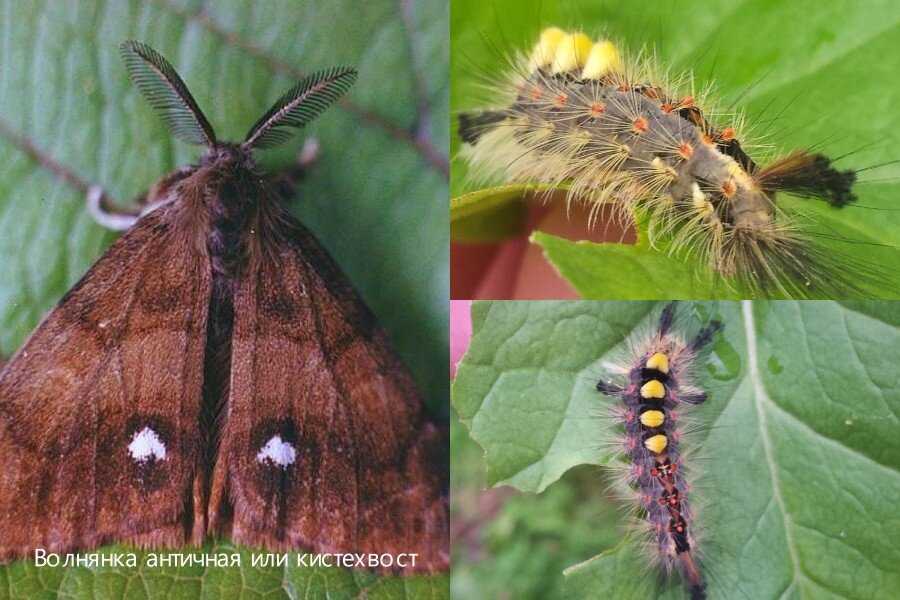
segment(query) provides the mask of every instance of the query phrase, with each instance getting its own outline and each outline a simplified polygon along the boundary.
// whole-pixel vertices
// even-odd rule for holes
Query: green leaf
[[[471,192],[452,199],[450,206],[450,234],[453,241],[476,243],[494,242],[524,234],[527,212],[527,200],[529,193],[539,191],[540,187],[532,185],[513,184]]]
[[[528,190],[526,186],[511,185],[485,190],[479,190],[451,200],[450,209],[450,231],[452,240],[474,243],[498,241],[524,234],[526,212],[525,195]]]
[[[599,327],[593,311],[603,311],[602,304],[535,302],[475,303],[472,308],[473,338],[452,386],[452,401],[462,421],[469,427],[472,437],[485,448],[488,485],[511,485],[523,491],[541,491],[575,464],[598,462],[600,457],[596,449],[591,447],[595,426],[589,417],[596,402],[596,393],[585,370],[595,363],[598,356],[619,342],[622,321],[609,327]],[[615,316],[627,323],[651,310],[650,303],[635,302],[620,306],[622,312]]]
[[[900,307],[894,303],[804,302],[683,302],[677,311],[688,323],[720,318],[726,327],[714,344],[703,383],[710,400],[692,415],[700,429],[683,443],[696,452],[687,460],[699,478],[687,500],[703,507],[697,522],[704,535],[704,569],[712,598],[873,598],[900,585],[900,571],[891,557],[900,552],[900,540],[883,532],[896,522],[893,498],[900,497],[900,439],[896,435],[900,410],[900,381],[894,359],[900,339]],[[541,492],[575,465],[609,463],[601,443],[620,434],[601,409],[611,401],[593,389],[604,368],[602,364],[630,334],[648,330],[657,319],[659,304],[639,302],[497,302],[473,304],[473,338],[452,386],[453,404],[471,435],[484,449],[489,485],[511,485],[522,491]],[[641,571],[650,558],[636,555],[630,538],[619,548],[566,570],[570,598],[620,598],[617,592],[654,579]]]
[[[727,287],[721,278],[700,277],[682,260],[650,246],[645,228],[638,227],[639,238],[637,244],[597,244],[586,241],[574,242],[540,232],[533,232],[531,240],[542,247],[547,258],[567,281],[571,283],[582,297],[594,299],[603,298],[677,299],[736,298],[742,297],[738,292]]]
[[[653,578],[646,575],[646,558],[641,556],[635,545],[626,540],[616,548],[564,570],[565,584],[565,599],[586,598],[610,598],[651,597],[659,599],[661,590],[657,589]]]
[[[304,139],[315,135],[321,148],[318,160],[309,170],[290,209],[319,237],[364,296],[420,383],[435,414],[446,419],[448,340],[447,123],[448,118],[447,29],[449,6],[437,0],[398,3],[393,0],[268,3],[186,0],[87,0],[75,3],[5,1],[0,3],[5,18],[0,30],[0,153],[4,158],[0,187],[0,355],[8,358],[42,317],[115,238],[92,222],[84,206],[84,187],[98,183],[123,206],[170,171],[198,158],[198,150],[174,140],[130,81],[117,52],[120,41],[133,38],[150,44],[172,62],[222,139],[238,140],[279,96],[311,71],[343,64],[355,66],[361,76],[346,100],[330,109],[282,149],[257,154],[267,171],[293,163]],[[210,570],[206,573],[40,569],[22,563],[0,570],[0,596],[162,597],[168,589],[219,597],[247,595],[330,597],[384,596],[447,597],[448,577],[407,580],[331,570]]]
[[[503,0],[487,3],[470,0],[453,0],[451,31],[451,114],[486,106],[484,95],[485,74],[505,72],[510,51],[531,49],[542,27],[554,25],[618,39],[632,52],[646,44],[654,48],[661,63],[676,73],[693,69],[700,89],[714,78],[714,97],[720,107],[735,106],[746,109],[751,130],[741,138],[742,145],[771,144],[779,154],[798,148],[816,147],[831,156],[849,155],[838,161],[838,167],[860,169],[895,160],[900,142],[900,114],[891,108],[900,103],[900,87],[884,85],[900,67],[900,55],[893,49],[900,25],[900,16],[888,0],[864,0],[851,11],[839,0],[800,0],[790,3],[756,0],[736,4],[705,0],[692,3],[689,13],[674,11],[669,3],[626,3],[598,2],[579,4]],[[879,284],[864,290],[868,298],[897,298],[900,290],[900,216],[895,200],[900,194],[900,164],[860,172],[861,182],[855,188],[860,202],[839,211],[819,201],[778,198],[792,215],[799,213],[815,239],[846,262],[848,269],[875,270]],[[666,288],[680,292],[660,295],[656,286],[639,292],[639,282],[619,285],[625,274],[647,270],[661,273],[664,259],[648,246],[622,253],[617,244],[557,244],[544,248],[548,259],[585,298],[645,299],[649,297],[683,297],[681,291],[697,291],[695,298],[712,297],[694,279],[709,280],[710,270],[700,257],[670,259],[673,271]],[[464,161],[454,159],[451,171],[451,192],[455,197],[488,184],[471,180]],[[615,279],[615,286],[599,284],[599,276],[611,272],[609,265],[625,258],[628,269]],[[450,154],[457,155],[460,141],[454,132]],[[767,156],[768,150],[750,147],[751,156]],[[726,286],[719,286],[717,297],[729,297]]]

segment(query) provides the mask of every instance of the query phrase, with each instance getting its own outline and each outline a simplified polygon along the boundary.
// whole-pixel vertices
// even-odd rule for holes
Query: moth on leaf
[[[177,138],[207,148],[198,164],[178,169],[155,185],[145,198],[151,209],[120,237],[46,317],[0,374],[0,560],[30,557],[38,547],[53,553],[86,550],[114,540],[151,548],[198,545],[210,534],[277,551],[300,549],[324,552],[419,554],[405,572],[445,571],[449,566],[446,437],[427,418],[419,390],[360,297],[318,241],[283,208],[277,185],[257,172],[251,151],[281,143],[335,102],[354,82],[357,72],[344,66],[311,74],[282,96],[238,144],[220,141],[178,74],[162,56],[141,42],[123,43],[121,52],[133,81]]]

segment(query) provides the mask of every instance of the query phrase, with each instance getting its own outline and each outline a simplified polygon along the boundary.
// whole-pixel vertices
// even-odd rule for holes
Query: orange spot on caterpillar
[[[678,153],[684,160],[690,159],[693,153],[693,148],[689,143],[684,142],[679,145]]]
[[[691,96],[685,96],[681,101],[680,103],[682,107],[689,107],[693,106],[694,100],[695,99]]]
[[[714,141],[713,141],[712,137],[707,134],[703,134],[700,138],[702,142],[708,145],[713,145]]]
[[[531,94],[531,98],[534,100],[538,100],[542,95],[543,91],[541,87],[536,85],[532,87]]]
[[[565,106],[567,103],[568,95],[565,93],[557,93],[555,102],[557,106]]]
[[[667,103],[662,106],[662,108],[663,112],[667,114],[674,110],[674,105],[671,103]]]
[[[632,88],[627,84],[621,84],[617,89],[617,91],[621,92],[625,92],[630,90]]]
[[[591,105],[590,110],[591,114],[596,117],[601,115],[604,113],[605,109],[604,105],[599,102],[595,102]]]
[[[721,139],[726,142],[731,142],[734,138],[734,129],[729,127],[722,130],[721,135]]]
[[[731,198],[736,194],[737,188],[736,184],[732,178],[726,178],[722,183],[720,187],[723,195],[727,198]]]
[[[643,117],[639,117],[633,121],[632,126],[633,131],[638,134],[645,132],[648,128],[648,123]]]

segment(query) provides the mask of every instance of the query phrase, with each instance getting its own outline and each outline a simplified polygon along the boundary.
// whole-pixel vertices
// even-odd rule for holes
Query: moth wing
[[[193,515],[184,513],[197,469],[198,423],[201,404],[206,315],[210,283],[208,259],[187,247],[187,238],[178,230],[184,206],[175,202],[148,215],[116,241],[46,317],[0,374],[0,532],[0,559],[27,557],[38,547],[55,553],[92,548],[114,539],[145,545],[177,545],[189,539]]]
[[[232,501],[233,512],[230,535],[235,542],[281,550],[306,549],[321,553],[417,553],[416,566],[407,565],[406,571],[435,572],[449,566],[449,532],[447,498],[447,445],[438,429],[425,418],[422,399],[414,381],[350,283],[310,233],[291,219],[289,238],[265,255],[236,286],[231,376],[227,413],[213,481],[210,527],[215,528],[226,496]],[[218,529],[228,535],[224,518]]]

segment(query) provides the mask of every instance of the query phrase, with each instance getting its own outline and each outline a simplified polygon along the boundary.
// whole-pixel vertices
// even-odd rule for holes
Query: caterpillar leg
[[[124,231],[129,229],[144,215],[173,199],[169,193],[177,183],[192,172],[192,167],[183,167],[176,170],[157,183],[149,190],[141,194],[132,201],[134,207],[131,211],[115,207],[101,186],[95,185],[91,186],[87,192],[85,201],[88,210],[94,220],[103,227],[115,231]]]

